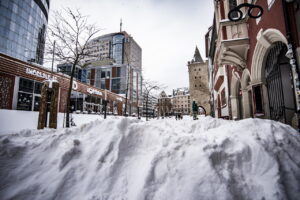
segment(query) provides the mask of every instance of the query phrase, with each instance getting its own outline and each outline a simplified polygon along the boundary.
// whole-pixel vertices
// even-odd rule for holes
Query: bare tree
[[[63,13],[58,11],[54,11],[54,20],[49,24],[48,29],[48,38],[47,53],[53,54],[57,62],[69,63],[72,64],[70,82],[67,96],[66,115],[66,127],[70,127],[70,120],[69,116],[70,110],[70,100],[73,82],[73,79],[76,66],[81,66],[86,64],[83,62],[84,58],[92,56],[91,52],[89,51],[89,47],[88,43],[94,35],[100,31],[95,25],[88,24],[88,17],[81,14],[78,10],[74,11],[68,8],[63,11]]]

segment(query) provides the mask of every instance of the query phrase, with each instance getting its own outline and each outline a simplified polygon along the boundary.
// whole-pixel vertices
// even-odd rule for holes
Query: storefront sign
[[[101,95],[102,97],[102,92],[99,91],[95,89],[91,88],[87,88],[87,92],[90,94],[91,94]]]
[[[34,69],[28,68],[26,68],[26,74],[29,74],[37,77],[42,78],[49,80],[51,79],[56,80],[56,77],[54,76],[52,76],[48,74]]]

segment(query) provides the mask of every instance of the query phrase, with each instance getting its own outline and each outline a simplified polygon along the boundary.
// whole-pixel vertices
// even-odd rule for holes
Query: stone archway
[[[263,66],[264,72],[264,76],[266,80],[267,91],[268,97],[269,107],[270,119],[283,122],[292,125],[292,121],[295,114],[296,107],[295,109],[294,93],[292,80],[291,73],[292,75],[291,67],[289,63],[289,59],[285,55],[287,51],[287,48],[285,44],[281,42],[274,42],[271,46],[266,57],[265,65]]]
[[[199,106],[198,111],[199,114],[201,115],[205,115],[206,117],[206,111],[204,107],[203,106]]]
[[[265,73],[264,67],[266,62],[266,58],[271,48],[272,44],[276,43],[277,42],[281,42],[286,45],[287,45],[287,40],[286,38],[279,30],[275,29],[269,29],[265,30],[265,32],[262,28],[257,35],[257,44],[256,44],[252,59],[251,68],[251,85],[261,85],[262,89],[263,98],[263,102],[265,114],[265,118],[270,118],[269,101],[267,88],[266,84]]]
[[[265,58],[272,44],[276,42],[281,42],[287,45],[287,40],[285,37],[279,30],[275,29],[268,29],[264,31],[261,29],[257,35],[257,44],[256,44],[252,59],[251,68],[251,76],[252,84],[261,83],[265,81],[264,76],[264,69]]]

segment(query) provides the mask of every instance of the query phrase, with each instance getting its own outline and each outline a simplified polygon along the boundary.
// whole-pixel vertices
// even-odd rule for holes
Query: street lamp
[[[105,92],[104,105],[104,119],[106,119],[107,111],[107,91],[105,88]]]
[[[149,94],[152,89],[158,89],[158,87],[156,86],[151,87],[147,92],[146,101],[146,121],[148,121],[148,102]]]

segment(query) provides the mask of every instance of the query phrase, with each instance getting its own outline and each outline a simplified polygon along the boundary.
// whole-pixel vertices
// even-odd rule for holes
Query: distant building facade
[[[194,100],[200,108],[205,109],[204,110],[206,114],[210,114],[211,111],[210,100],[209,79],[208,81],[209,74],[208,69],[208,62],[206,61],[204,62],[197,47],[196,48],[193,60],[189,62],[188,63],[189,82],[190,98],[190,113],[192,110],[192,106]]]
[[[143,93],[143,103],[142,114],[145,118],[148,112],[148,117],[153,117],[157,116],[158,99],[157,97],[150,95],[148,97],[148,102],[146,102],[147,100],[147,94],[145,93]]]
[[[173,90],[172,103],[172,109],[173,113],[179,113],[187,115],[190,114],[190,96],[189,89],[187,88],[178,88]]]
[[[169,116],[173,114],[172,111],[172,95],[167,95],[165,91],[162,91],[159,96],[158,101],[158,105],[157,103],[158,109],[158,116],[165,117],[165,116]]]
[[[127,110],[128,114],[134,113],[136,114],[138,110],[137,107],[142,104],[142,49],[128,33],[124,31],[120,32],[108,34],[93,39],[88,43],[86,53],[90,56],[86,56],[82,64],[85,67],[78,71],[82,75],[77,78],[81,78],[83,82],[100,89],[105,89],[114,93],[127,97],[128,101],[127,102],[128,108]]]
[[[45,44],[46,31],[48,19],[48,15],[50,3],[49,0],[0,0],[0,52],[13,57],[26,61],[37,63],[42,65],[43,63]]]

